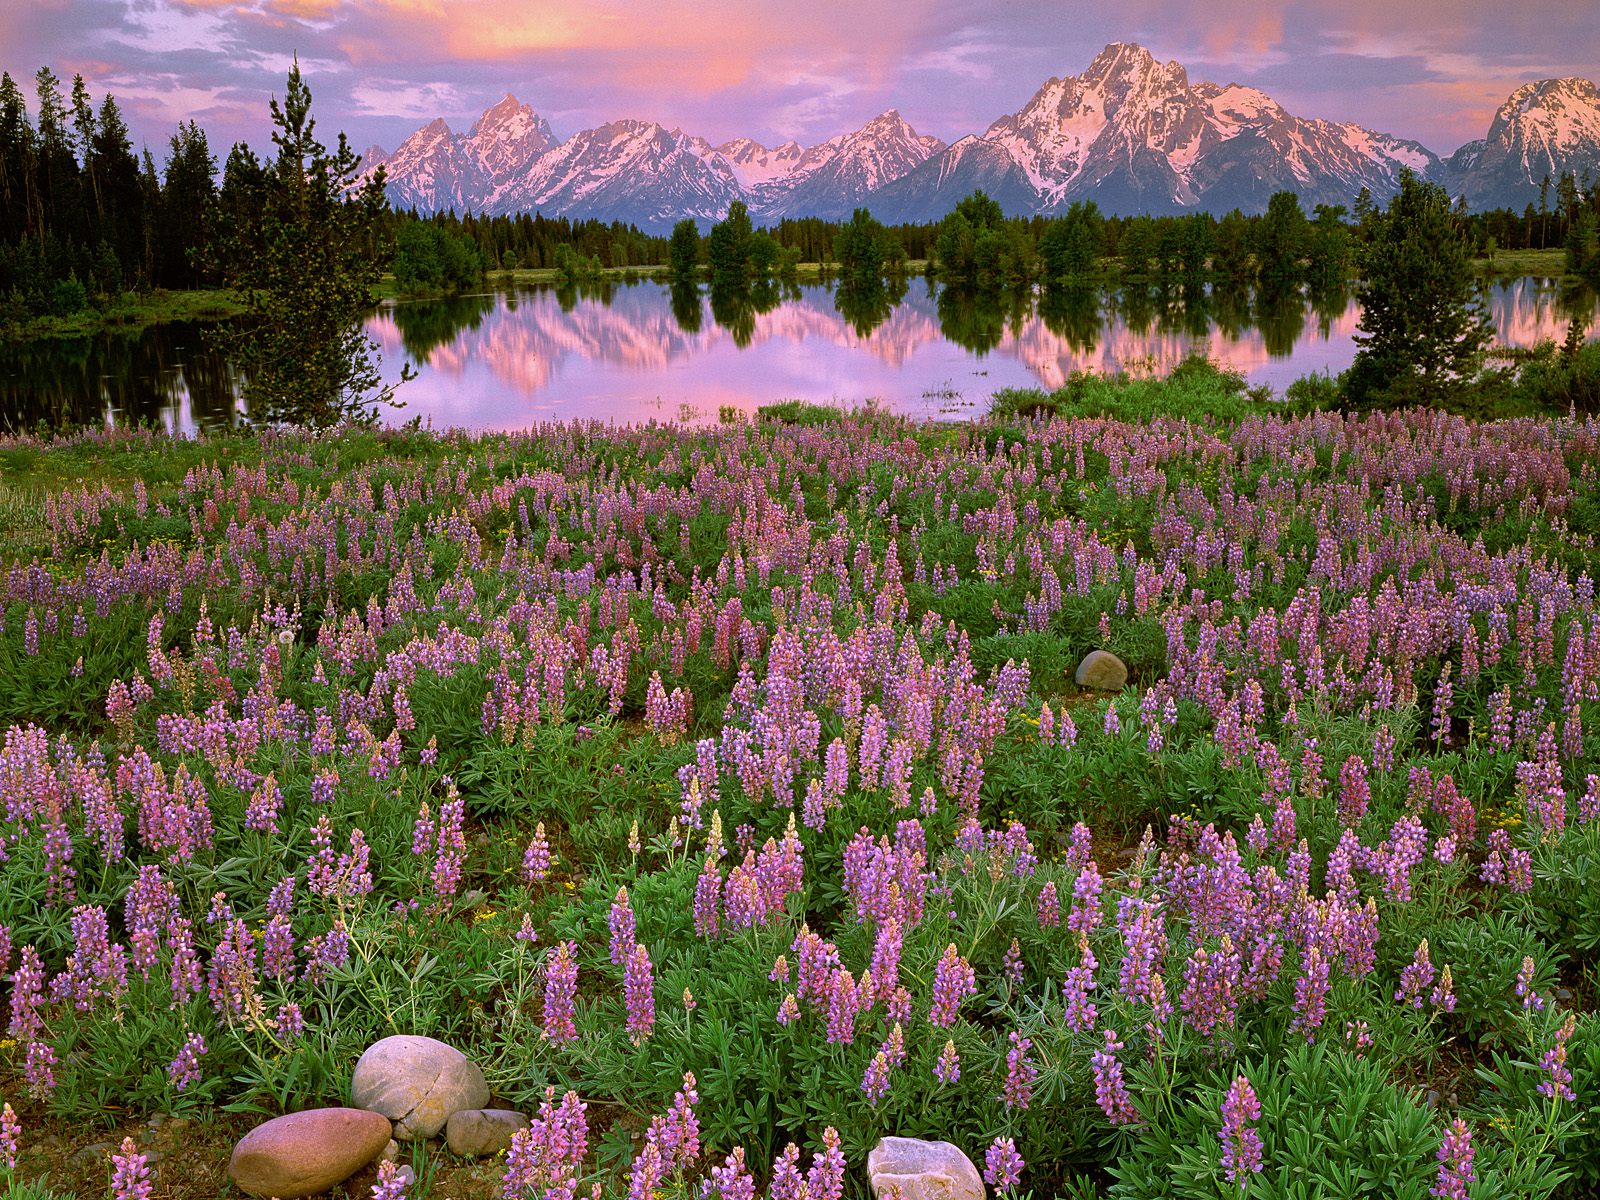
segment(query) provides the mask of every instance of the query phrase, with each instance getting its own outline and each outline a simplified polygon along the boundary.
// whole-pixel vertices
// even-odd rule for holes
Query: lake
[[[1161,373],[1196,351],[1279,393],[1298,376],[1343,370],[1354,357],[1359,308],[1347,295],[1311,299],[1191,298],[1135,289],[1062,299],[1019,296],[1003,302],[945,293],[921,280],[867,305],[847,302],[826,285],[768,286],[734,298],[675,294],[663,283],[607,284],[578,289],[525,287],[448,300],[386,302],[366,322],[390,381],[410,362],[419,374],[399,391],[406,405],[388,418],[478,429],[518,429],[549,419],[716,420],[725,406],[745,412],[785,399],[852,405],[872,401],[894,411],[942,420],[979,415],[1000,387],[1058,387],[1075,371]],[[153,420],[176,432],[229,422],[237,411],[238,376],[191,323],[141,332],[0,347],[0,426],[28,426],[42,418],[60,423]],[[1494,283],[1487,292],[1498,343],[1519,347],[1565,336],[1573,318],[1597,335],[1593,295],[1564,293],[1553,281],[1526,278]]]

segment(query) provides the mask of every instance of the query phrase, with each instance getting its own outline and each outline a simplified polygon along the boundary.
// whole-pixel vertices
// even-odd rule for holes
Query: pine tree
[[[692,284],[698,276],[698,262],[700,251],[700,239],[694,220],[685,218],[677,223],[673,228],[669,245],[669,258],[674,284]]]
[[[730,204],[727,218],[713,227],[707,239],[706,248],[713,287],[719,289],[738,288],[746,285],[749,277],[749,245],[753,230],[745,202],[736,200]]]
[[[231,197],[246,219],[237,220],[225,212],[219,234],[225,275],[242,297],[246,312],[241,325],[227,340],[246,377],[244,394],[252,421],[322,427],[348,419],[375,419],[379,406],[392,403],[396,384],[383,385],[373,343],[360,324],[387,248],[380,245],[387,210],[382,169],[357,186],[360,161],[342,133],[332,154],[315,138],[310,91],[294,62],[283,103],[270,102],[277,156],[253,179],[248,158],[236,151],[228,166],[244,195]]]
[[[1451,211],[1449,197],[1444,188],[1403,170],[1399,190],[1385,211],[1372,216],[1369,238],[1359,253],[1362,279],[1356,294],[1362,308],[1357,357],[1345,377],[1346,392],[1354,402],[1438,403],[1452,384],[1477,374],[1491,333],[1488,318],[1476,294],[1468,245]]]

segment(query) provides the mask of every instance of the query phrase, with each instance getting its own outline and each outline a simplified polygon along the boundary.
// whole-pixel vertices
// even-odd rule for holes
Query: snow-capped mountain
[[[1424,173],[1439,162],[1426,148],[1352,125],[1297,118],[1260,90],[1236,85],[1192,84],[1178,62],[1160,63],[1142,46],[1117,43],[1106,47],[1082,75],[1049,80],[1020,112],[996,120],[980,138],[963,140],[887,187],[874,200],[874,210],[885,220],[927,220],[946,213],[956,200],[983,185],[1011,212],[1051,212],[1078,200],[1093,199],[1108,213],[1263,210],[1273,191],[1296,190],[1307,208],[1320,202],[1349,204],[1363,186],[1382,196],[1393,192],[1402,165]]]
[[[557,143],[547,121],[508,93],[502,100],[484,112],[462,143],[465,150],[490,180],[499,180],[525,168],[528,163]]]
[[[724,217],[731,202],[746,196],[732,167],[711,144],[652,122],[623,120],[581,132],[535,158],[525,169],[505,176],[482,205],[489,212],[529,212],[631,222],[643,228],[660,230],[687,216],[707,223]]]
[[[1585,173],[1600,174],[1600,88],[1585,78],[1559,78],[1531,82],[1516,89],[1495,113],[1486,138],[1465,144],[1445,161],[1439,176],[1454,195],[1464,196],[1470,208],[1509,207],[1519,210],[1530,204],[1539,204],[1541,185],[1547,175],[1553,187],[1547,200],[1554,205],[1554,185],[1568,171],[1581,180]]]
[[[883,186],[901,177],[946,147],[939,138],[921,135],[893,108],[852,133],[836,137],[806,150],[787,177],[752,190],[756,193],[756,208],[763,217],[814,216],[832,219],[843,218]]]
[[[743,200],[758,223],[794,216],[846,217],[859,204],[890,222],[935,220],[980,187],[1012,214],[1055,213],[1076,201],[1092,199],[1109,213],[1262,212],[1274,191],[1294,190],[1308,209],[1319,203],[1350,205],[1364,187],[1381,203],[1395,191],[1402,168],[1440,180],[1475,207],[1535,202],[1542,177],[1600,172],[1600,89],[1582,79],[1544,80],[1517,89],[1497,113],[1486,140],[1467,144],[1444,162],[1422,145],[1352,124],[1294,116],[1262,90],[1237,84],[1193,83],[1179,62],[1161,63],[1141,45],[1116,42],[1104,48],[1082,73],[1048,80],[1021,110],[951,144],[920,134],[894,109],[856,130],[804,148],[793,140],[771,148],[743,136],[714,146],[704,139],[642,119],[614,121],[558,142],[544,119],[510,94],[488,109],[464,137],[438,119],[409,136],[390,156],[373,146],[364,165],[385,165],[391,201],[423,211],[529,212],[630,222],[659,233],[686,216],[705,226],[722,217],[733,200]]]
[[[444,119],[439,117],[406,138],[382,164],[386,170],[386,187],[391,203],[423,212],[432,212],[452,209],[458,212],[477,207],[490,179]],[[369,171],[381,165],[368,158],[363,166]]]
[[[750,190],[762,185],[781,183],[789,177],[806,152],[798,143],[792,140],[770,149],[751,139],[740,136],[719,146],[717,150],[727,162],[743,188]]]

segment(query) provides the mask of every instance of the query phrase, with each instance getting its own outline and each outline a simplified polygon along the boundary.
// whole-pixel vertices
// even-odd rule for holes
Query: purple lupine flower
[[[1239,1074],[1228,1091],[1221,1105],[1222,1125],[1220,1136],[1222,1147],[1222,1163],[1227,1179],[1243,1188],[1248,1186],[1249,1176],[1263,1170],[1263,1143],[1252,1123],[1260,1119],[1261,1112],[1258,1098],[1247,1078]]]
[[[996,1138],[986,1152],[983,1180],[1002,1194],[1011,1191],[1020,1180],[1025,1164],[1015,1146],[1013,1138]]]
[[[846,1164],[837,1130],[830,1126],[823,1130],[823,1152],[815,1156],[807,1177],[807,1200],[842,1200]]]
[[[706,1198],[718,1197],[722,1200],[756,1200],[756,1183],[745,1168],[745,1155],[743,1147],[736,1147],[720,1167],[713,1166],[710,1171],[710,1178],[702,1185],[701,1196]]]
[[[1453,989],[1452,971],[1449,964],[1445,964],[1440,970],[1438,983],[1430,994],[1430,1004],[1439,1012],[1454,1012],[1457,1002]]]
[[[293,1002],[278,1007],[274,1023],[274,1031],[279,1037],[293,1041],[303,1035],[305,1028],[305,1021],[299,1005]]]
[[[1566,1067],[1567,1045],[1575,1029],[1575,1014],[1570,1012],[1557,1031],[1554,1044],[1542,1057],[1540,1067],[1549,1076],[1537,1085],[1537,1091],[1555,1101],[1576,1099],[1575,1093],[1570,1086],[1573,1078],[1570,1068]]]
[[[856,1016],[861,1006],[858,985],[849,970],[839,969],[833,975],[831,985],[827,1018],[827,1039],[830,1044],[852,1044],[854,1037]]]
[[[20,1123],[14,1111],[9,1103],[5,1103],[0,1112],[0,1154],[4,1159],[8,1170],[15,1171],[20,1145]]]
[[[376,1179],[371,1190],[371,1200],[406,1200],[406,1192],[407,1180],[393,1160],[383,1160],[379,1165]]]
[[[610,908],[608,916],[608,927],[610,935],[609,956],[613,965],[622,966],[627,962],[636,941],[636,919],[630,904],[626,887],[620,887]]]
[[[1039,926],[1052,929],[1060,924],[1060,908],[1056,884],[1052,881],[1047,881],[1041,890],[1037,901],[1036,914]]]
[[[1091,1055],[1091,1069],[1095,1082],[1096,1100],[1112,1125],[1139,1124],[1143,1119],[1134,1105],[1124,1082],[1122,1066],[1116,1052],[1125,1047],[1113,1030],[1104,1030],[1104,1046]]]
[[[1326,998],[1330,989],[1330,976],[1331,962],[1324,956],[1320,947],[1313,945],[1304,956],[1301,975],[1295,984],[1293,1007],[1295,1015],[1290,1025],[1291,1030],[1304,1032],[1308,1043],[1314,1040],[1314,1031],[1322,1026],[1326,1013]]]
[[[282,794],[273,775],[268,774],[254,791],[246,811],[245,826],[249,829],[274,834],[278,833],[278,819],[282,806]]]
[[[1418,945],[1412,963],[1402,970],[1398,988],[1393,996],[1395,1000],[1415,1008],[1422,1008],[1422,992],[1434,982],[1435,971],[1431,962],[1428,941],[1424,938]]]
[[[1190,1026],[1203,1035],[1209,1035],[1220,1026],[1231,1027],[1235,1021],[1238,999],[1240,957],[1233,949],[1230,938],[1224,933],[1220,946],[1213,950],[1197,949],[1191,954],[1184,968],[1184,987],[1179,998],[1179,1006]]]
[[[1031,1040],[1014,1031],[1009,1035],[1010,1047],[1006,1058],[1007,1072],[1001,1097],[1007,1108],[1027,1109],[1031,1100],[1033,1085],[1037,1077],[1037,1069],[1027,1057],[1032,1044]]]
[[[1082,956],[1078,965],[1068,969],[1063,980],[1064,1018],[1069,1028],[1085,1031],[1093,1028],[1098,1016],[1097,1008],[1090,996],[1095,989],[1094,972],[1098,964],[1086,943],[1081,943]]]
[[[626,960],[624,985],[627,1016],[626,1029],[635,1045],[649,1037],[655,1022],[653,967],[647,949],[641,944],[635,944]]]
[[[176,1091],[181,1092],[199,1081],[201,1076],[199,1058],[207,1053],[207,1047],[202,1035],[195,1033],[189,1036],[168,1068],[168,1075]]]
[[[654,1140],[647,1138],[644,1147],[631,1165],[628,1200],[653,1200],[656,1190],[666,1175],[661,1152]]]
[[[525,851],[521,867],[520,876],[525,883],[540,882],[547,878],[551,863],[551,849],[547,839],[543,822],[539,821]]]
[[[789,1142],[774,1163],[768,1193],[768,1200],[806,1200],[806,1184],[799,1168],[800,1151],[795,1143]]]
[[[1436,1183],[1429,1194],[1442,1200],[1468,1200],[1467,1186],[1476,1179],[1473,1163],[1474,1153],[1470,1128],[1464,1119],[1457,1117],[1452,1122],[1444,1137],[1437,1155],[1439,1165]]]
[[[723,882],[721,873],[714,856],[708,855],[696,883],[693,912],[696,936],[715,937],[720,931],[720,913]]]
[[[1096,864],[1091,859],[1080,871],[1074,883],[1072,904],[1066,921],[1067,929],[1086,938],[1102,920],[1100,900],[1103,884]]]
[[[697,1081],[692,1072],[684,1072],[681,1089],[675,1094],[672,1108],[661,1118],[658,1137],[668,1170],[692,1169],[701,1155],[700,1130],[695,1107],[698,1102]]]
[[[787,993],[780,1004],[776,1014],[776,1019],[780,1025],[786,1026],[799,1019],[801,1015],[796,997],[793,993]]]
[[[931,1024],[947,1027],[953,1024],[963,1000],[977,993],[975,972],[965,958],[960,955],[955,944],[951,942],[936,966],[931,1007],[928,1019]]]
[[[556,1044],[568,1042],[578,1037],[574,1019],[577,982],[576,943],[564,941],[547,953],[545,963],[544,1014],[544,1036]]]
[[[138,1151],[135,1143],[131,1137],[126,1137],[122,1141],[120,1151],[112,1155],[113,1170],[110,1187],[111,1194],[114,1200],[149,1200],[152,1190],[146,1156]]]
[[[1524,1011],[1539,1011],[1546,1007],[1543,1000],[1532,986],[1536,968],[1534,958],[1525,955],[1516,978],[1515,993],[1520,999]]]
[[[949,1085],[960,1080],[960,1059],[954,1042],[951,1038],[946,1043],[935,1064],[934,1074],[941,1084]]]
[[[875,1107],[877,1102],[889,1093],[890,1085],[890,1063],[886,1053],[880,1049],[873,1057],[866,1069],[861,1086],[870,1104]]]
[[[58,1064],[58,1059],[52,1047],[46,1043],[31,1040],[27,1046],[25,1057],[24,1076],[30,1095],[37,1100],[46,1100],[57,1086],[53,1068]]]

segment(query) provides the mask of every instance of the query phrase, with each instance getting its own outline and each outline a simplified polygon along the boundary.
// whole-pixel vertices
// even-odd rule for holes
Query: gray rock
[[[398,1166],[396,1173],[398,1178],[402,1180],[405,1187],[408,1190],[414,1186],[416,1182],[416,1176],[414,1168],[408,1164]]]
[[[529,1119],[519,1112],[499,1109],[475,1109],[456,1112],[449,1117],[445,1129],[446,1142],[452,1152],[465,1157],[485,1157],[509,1148],[514,1134],[530,1125]]]
[[[394,1122],[393,1137],[401,1141],[431,1138],[439,1133],[452,1113],[468,1109],[481,1109],[488,1104],[489,1091],[481,1070],[460,1051],[434,1038],[396,1034],[371,1045],[356,1064],[352,1079],[352,1101],[355,1106],[376,1111]]]
[[[391,1138],[380,1153],[378,1157],[380,1161],[394,1161],[398,1160],[400,1153],[400,1148],[397,1141]]]
[[[98,1142],[83,1147],[72,1155],[70,1161],[74,1166],[84,1170],[91,1170],[108,1162],[111,1155],[119,1150],[121,1144],[113,1142]]]
[[[959,1148],[949,1143],[887,1136],[868,1154],[868,1177],[876,1200],[961,1200],[985,1200],[986,1192],[980,1175],[973,1163]]]
[[[1119,692],[1126,686],[1128,676],[1127,667],[1117,656],[1106,650],[1097,649],[1090,652],[1080,663],[1075,674],[1075,681],[1078,686],[1102,691]]]
[[[252,1195],[290,1200],[322,1193],[371,1163],[389,1139],[390,1123],[382,1114],[354,1108],[324,1108],[290,1114],[269,1120],[250,1131],[235,1147],[229,1167],[230,1176],[241,1190]]]

